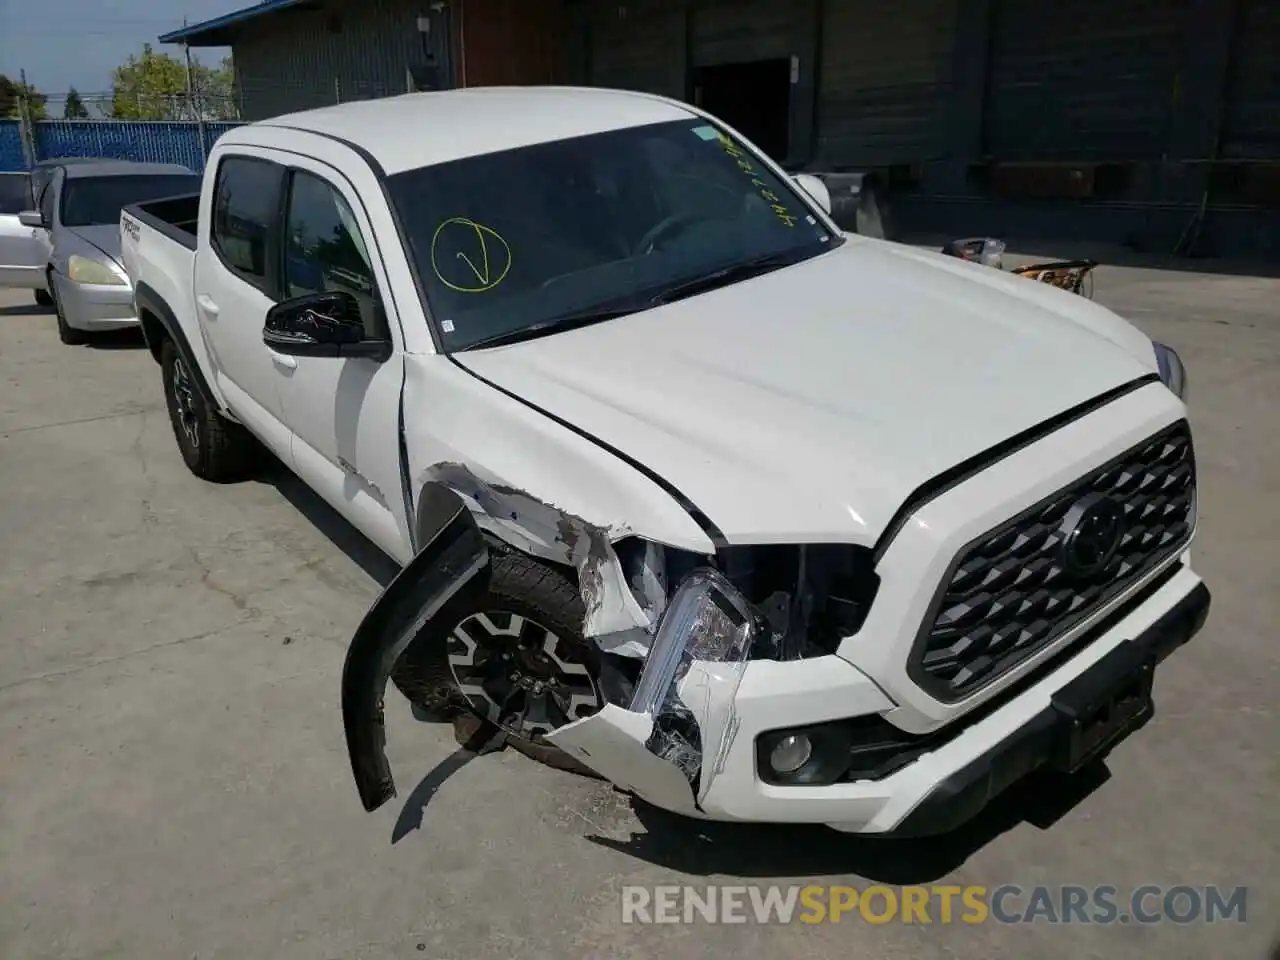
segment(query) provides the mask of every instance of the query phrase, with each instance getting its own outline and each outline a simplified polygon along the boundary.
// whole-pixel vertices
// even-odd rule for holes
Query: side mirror
[[[21,225],[25,227],[36,228],[42,228],[46,226],[39,211],[30,210],[19,212],[18,218]]]
[[[825,183],[819,178],[811,174],[801,173],[793,177],[794,182],[810,196],[814,199],[826,214],[830,215],[832,211],[831,195]]]
[[[391,341],[367,338],[358,302],[353,294],[345,291],[331,291],[298,297],[278,303],[267,312],[263,333],[263,342],[273,351],[284,355],[315,357],[366,358],[381,362],[391,356]]]

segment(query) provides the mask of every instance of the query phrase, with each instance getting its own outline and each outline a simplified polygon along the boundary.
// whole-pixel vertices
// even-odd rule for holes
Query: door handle
[[[212,317],[216,317],[219,313],[219,307],[213,300],[206,295],[202,294],[197,297],[197,304],[203,312]]]
[[[270,355],[273,362],[282,368],[291,370],[297,368],[297,358],[269,350]]]

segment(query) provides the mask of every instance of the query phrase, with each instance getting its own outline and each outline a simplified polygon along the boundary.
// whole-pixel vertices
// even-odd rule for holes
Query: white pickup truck
[[[542,87],[473,89],[346,104],[243,126],[221,137],[210,156],[200,196],[126,208],[123,251],[148,345],[159,362],[177,444],[194,474],[213,481],[241,475],[258,440],[403,568],[359,626],[343,672],[342,707],[354,776],[365,808],[375,809],[396,793],[384,751],[383,697],[389,675],[422,708],[439,707],[442,689],[522,748],[586,767],[659,806],[703,819],[822,823],[857,833],[935,834],[963,823],[1004,787],[1041,765],[1072,771],[1102,755],[1152,715],[1152,669],[1203,625],[1210,595],[1188,560],[1196,519],[1196,470],[1178,357],[1099,305],[1048,286],[910,247],[840,233],[819,183],[788,176],[732,129],[688,104],[632,92]]]

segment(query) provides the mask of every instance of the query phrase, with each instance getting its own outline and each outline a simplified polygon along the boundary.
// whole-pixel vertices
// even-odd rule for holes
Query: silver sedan
[[[42,266],[45,287],[51,295],[57,316],[59,336],[64,343],[81,343],[91,333],[136,325],[132,286],[122,264],[119,225],[121,207],[137,202],[200,191],[200,175],[177,164],[150,164],[104,161],[59,166],[39,193],[37,208],[20,213],[19,224],[30,231],[30,243],[39,247],[33,259]]]

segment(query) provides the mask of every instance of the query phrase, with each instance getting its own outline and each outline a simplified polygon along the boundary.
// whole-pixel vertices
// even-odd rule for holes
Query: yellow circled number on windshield
[[[434,231],[431,248],[431,260],[433,271],[442,284],[454,291],[464,293],[482,293],[493,289],[504,280],[511,267],[512,257],[511,250],[505,239],[493,229],[463,216],[443,220]]]

